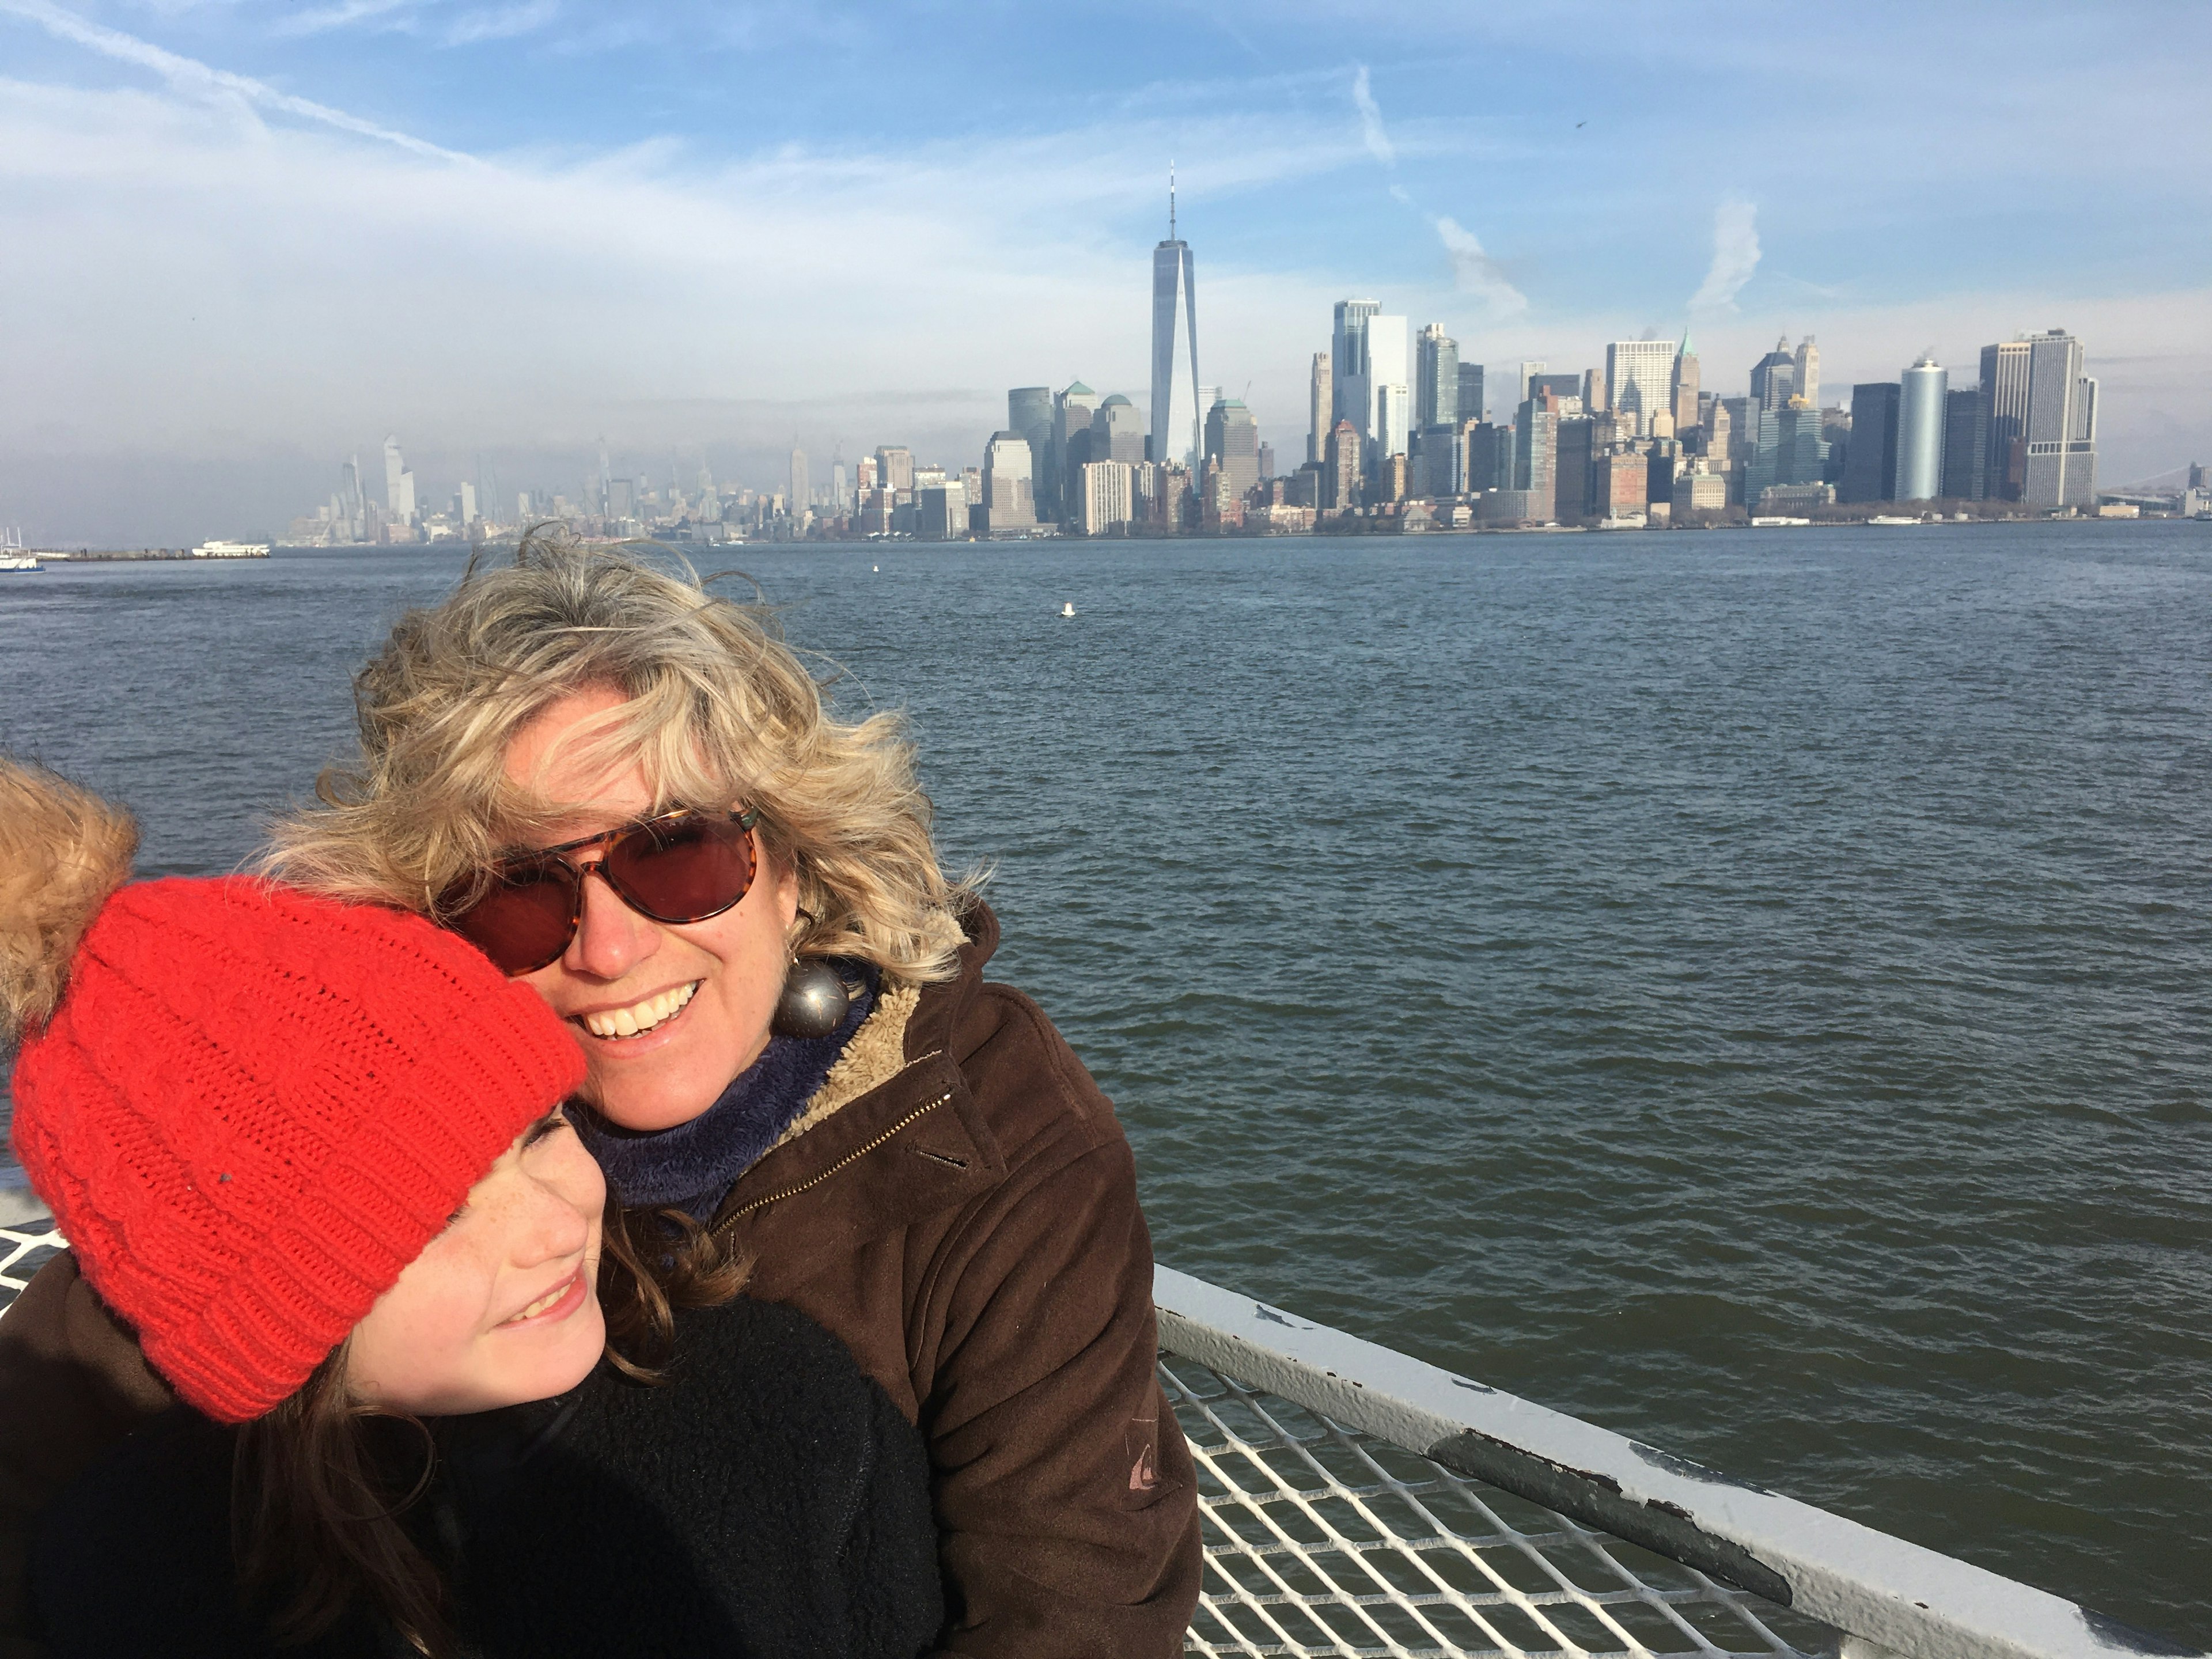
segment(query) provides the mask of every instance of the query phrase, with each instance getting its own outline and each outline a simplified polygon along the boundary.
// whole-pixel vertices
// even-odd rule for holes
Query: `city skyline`
[[[2067,323],[2104,386],[2102,482],[2178,468],[2212,445],[2212,327],[2198,153],[2209,123],[2185,73],[2212,32],[2199,13],[2154,4],[2106,9],[2095,29],[1978,5],[1826,21],[1711,4],[1623,22],[1599,44],[1537,19],[1372,15],[1344,48],[1315,54],[1294,16],[1219,11],[1164,70],[1118,43],[1061,64],[1050,23],[1025,18],[969,50],[931,101],[890,85],[830,124],[817,108],[887,29],[929,62],[945,43],[911,20],[803,9],[788,40],[645,4],[611,40],[556,8],[193,6],[141,8],[0,0],[17,93],[1,113],[0,205],[32,333],[17,343],[0,434],[0,517],[68,539],[173,540],[274,522],[329,492],[331,462],[398,430],[431,489],[471,477],[480,453],[505,477],[562,477],[601,434],[636,455],[684,454],[765,485],[799,438],[821,454],[894,430],[939,453],[969,455],[1003,422],[1005,386],[1083,379],[1148,403],[1143,261],[1158,239],[1158,179],[1177,157],[1184,233],[1206,256],[1204,378],[1242,395],[1279,453],[1304,453],[1315,312],[1352,293],[1447,332],[1494,378],[1524,357],[1583,361],[1591,343],[1697,335],[1707,364],[1747,362],[1780,331],[1826,343],[1832,384],[1893,376],[1926,349],[1955,369],[1988,342]],[[1836,143],[1717,152],[1708,128],[1761,68],[1789,64],[1795,118]],[[736,149],[708,93],[717,69],[741,70],[765,100]],[[661,87],[659,100],[570,99],[612,74]],[[1592,101],[1589,73],[1627,61],[1651,67]],[[945,87],[1006,88],[951,117]],[[2011,44],[2001,62],[1974,55],[1995,28]],[[706,32],[699,53],[667,52],[688,28]]]

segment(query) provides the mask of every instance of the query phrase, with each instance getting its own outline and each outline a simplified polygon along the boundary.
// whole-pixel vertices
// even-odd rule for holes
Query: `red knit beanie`
[[[64,991],[44,1028],[27,1034],[14,1076],[15,1152],[96,1291],[137,1333],[148,1359],[192,1406],[223,1423],[260,1416],[296,1389],[437,1233],[514,1138],[581,1082],[580,1048],[542,1000],[457,937],[398,911],[333,902],[264,881],[167,879],[125,887],[106,901],[70,960]]]

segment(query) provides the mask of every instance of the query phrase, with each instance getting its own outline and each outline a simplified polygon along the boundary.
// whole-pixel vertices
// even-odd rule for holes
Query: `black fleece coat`
[[[930,1648],[944,1617],[926,1454],[920,1437],[837,1340],[790,1308],[744,1300],[679,1316],[675,1356],[660,1386],[634,1385],[604,1366],[569,1396],[432,1425],[441,1454],[434,1488],[405,1517],[410,1532],[446,1572],[459,1637],[486,1659],[561,1659],[616,1655],[712,1659],[775,1656],[908,1659]],[[278,1654],[257,1623],[238,1611],[230,1541],[231,1432],[180,1407],[129,1438],[70,1487],[38,1524],[32,1596],[55,1658]],[[350,1659],[401,1650],[385,1621],[359,1607],[314,1644],[281,1653]]]

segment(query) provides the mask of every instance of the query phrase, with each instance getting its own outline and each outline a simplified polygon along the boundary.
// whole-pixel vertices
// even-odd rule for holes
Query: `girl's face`
[[[422,1414],[457,1415],[550,1397],[575,1386],[593,1369],[605,1346],[605,1325],[596,1291],[605,1187],[599,1167],[558,1109],[524,1131],[469,1194],[463,1207],[354,1329],[346,1365],[353,1394],[364,1403]]]
[[[797,913],[797,878],[787,866],[763,854],[751,885],[737,906],[701,922],[660,923],[633,909],[599,876],[584,880],[580,921],[566,952],[554,963],[524,977],[575,1032],[591,1069],[581,1092],[611,1123],[646,1133],[678,1125],[702,1115],[766,1047],[787,969],[786,940]],[[622,704],[621,691],[604,687],[573,693],[556,702],[512,739],[504,762],[507,776],[519,786],[556,799],[590,801],[590,809],[548,830],[537,844],[549,847],[623,826],[653,810],[653,795],[641,768],[598,775],[563,763],[556,746],[582,721]]]

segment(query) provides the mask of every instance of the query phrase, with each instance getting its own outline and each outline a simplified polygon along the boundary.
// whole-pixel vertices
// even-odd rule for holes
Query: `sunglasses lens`
[[[511,975],[534,971],[557,958],[567,947],[573,933],[575,904],[574,881],[561,867],[524,867],[499,873],[477,904],[453,918],[451,927],[477,946],[502,970]]]
[[[647,823],[609,845],[602,872],[628,902],[647,916],[664,922],[680,923],[703,920],[726,911],[744,897],[755,875],[750,835],[738,820],[687,815]]]

